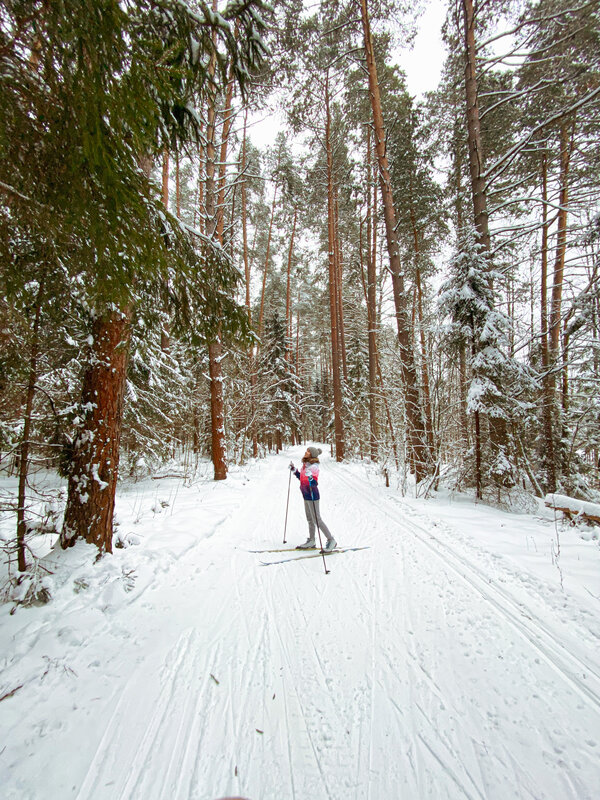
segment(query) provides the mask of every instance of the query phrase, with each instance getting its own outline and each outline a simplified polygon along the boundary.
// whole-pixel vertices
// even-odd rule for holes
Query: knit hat
[[[323,451],[319,448],[312,446],[307,448],[308,451],[311,455],[311,457],[316,459],[322,452]]]

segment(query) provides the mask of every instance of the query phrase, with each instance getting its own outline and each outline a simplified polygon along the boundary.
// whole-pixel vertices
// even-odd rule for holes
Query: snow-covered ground
[[[376,471],[360,464],[339,465],[324,456],[320,479],[322,514],[341,546],[370,548],[327,556],[328,576],[321,557],[275,563],[296,554],[251,552],[281,547],[290,457],[300,461],[300,447],[233,473],[226,482],[202,481],[186,488],[180,479],[151,480],[121,487],[117,511],[122,536],[135,534],[139,542],[93,564],[94,550],[83,545],[48,559],[53,601],[42,607],[0,607],[0,795],[7,800],[117,800],[210,800],[233,795],[254,800],[434,800],[590,799],[600,797],[600,550],[597,541],[555,521],[547,508],[534,516],[510,514],[458,499],[414,500],[384,486]],[[298,482],[292,477],[287,547],[305,540],[306,530]]]

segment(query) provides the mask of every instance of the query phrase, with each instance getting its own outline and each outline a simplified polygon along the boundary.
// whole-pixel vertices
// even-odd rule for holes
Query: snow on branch
[[[4,192],[19,198],[28,202],[35,202],[33,199],[23,194],[16,189],[10,185],[0,181],[0,190],[4,191]]]
[[[548,22],[554,19],[559,19],[567,14],[575,14],[589,7],[594,7],[596,3],[595,0],[589,0],[578,7],[567,9],[561,9],[558,13],[547,15],[543,15],[526,19],[521,22],[511,30],[501,32],[481,43],[477,47],[478,52],[496,41],[507,36],[512,36],[520,30],[529,25],[536,25],[541,22]]]
[[[530,141],[537,132],[547,127],[553,123],[574,112],[591,101],[600,94],[600,85],[588,93],[583,97],[566,108],[549,117],[537,125],[519,142],[487,169],[483,177],[487,180],[493,176],[496,171],[500,170],[499,174],[506,170],[514,158]]]
[[[544,501],[546,506],[562,512],[570,519],[574,517],[600,524],[600,505],[595,503],[580,500],[557,494],[547,494]]]

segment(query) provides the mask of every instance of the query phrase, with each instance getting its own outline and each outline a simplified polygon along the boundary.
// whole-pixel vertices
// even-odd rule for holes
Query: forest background
[[[425,496],[442,485],[511,507],[527,507],[529,497],[557,491],[591,501],[599,499],[600,405],[599,187],[600,183],[600,11],[596,2],[555,0],[457,0],[444,7],[443,36],[447,52],[438,88],[415,98],[394,56],[415,34],[415,13],[397,0],[332,2],[177,2],[170,0],[9,2],[0,10],[0,441],[2,469],[18,476],[18,496],[3,498],[3,510],[15,515],[15,537],[5,545],[23,572],[31,561],[29,537],[54,528],[64,548],[83,537],[104,552],[112,550],[114,497],[119,476],[133,479],[178,464],[190,478],[201,460],[212,459],[215,480],[225,479],[229,466],[305,440],[329,442],[336,459],[370,458],[405,491]],[[251,122],[273,109],[283,124],[271,145],[260,149],[252,141]],[[35,474],[57,469],[68,483],[58,497],[41,496]]]

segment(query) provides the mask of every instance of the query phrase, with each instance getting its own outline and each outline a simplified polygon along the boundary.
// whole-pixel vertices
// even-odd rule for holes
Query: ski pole
[[[313,509],[318,535],[320,546],[320,551],[322,556],[325,574],[329,574],[331,571],[326,568],[325,554],[322,546],[322,542],[320,530],[318,522],[318,517],[316,509],[316,502],[313,494],[312,487],[309,481],[309,486],[311,494],[311,498],[313,503]]]
[[[286,534],[288,514],[289,502],[290,491],[291,477],[292,472],[290,467],[289,474],[288,489],[287,496],[286,509],[284,529],[283,542],[285,545],[286,541]]]

